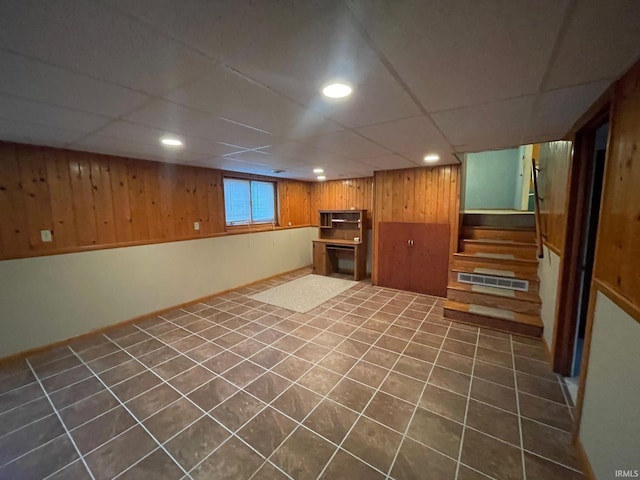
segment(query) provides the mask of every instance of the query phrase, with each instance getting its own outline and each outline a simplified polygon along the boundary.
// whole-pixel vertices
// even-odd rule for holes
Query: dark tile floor
[[[550,371],[541,342],[443,321],[442,299],[374,287],[364,281],[304,315],[251,300],[247,296],[309,273],[302,270],[91,338],[0,368],[0,479],[8,479],[332,479],[546,479],[581,479],[581,463],[570,443],[573,409],[559,378]]]

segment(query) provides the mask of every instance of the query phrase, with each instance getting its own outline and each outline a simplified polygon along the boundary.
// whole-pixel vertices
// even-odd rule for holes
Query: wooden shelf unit
[[[366,227],[366,210],[319,210],[319,219],[318,239],[313,241],[313,273],[323,275],[329,275],[340,272],[339,261],[342,257],[353,260],[354,266],[353,273],[355,281],[366,277],[367,232]]]

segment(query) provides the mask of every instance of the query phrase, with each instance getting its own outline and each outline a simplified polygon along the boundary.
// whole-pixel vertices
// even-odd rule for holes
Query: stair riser
[[[464,214],[463,221],[463,226],[495,227],[507,229],[512,228],[522,228],[531,229],[535,228],[535,218],[533,214],[527,213],[500,215],[502,214],[481,213],[483,214]]]
[[[515,298],[497,296],[493,295],[474,292],[467,292],[449,288],[447,295],[447,299],[464,303],[481,305],[524,313],[532,315],[540,315],[540,304]]]
[[[519,279],[528,281],[529,289],[526,291],[534,295],[539,295],[539,281],[526,278],[513,277]],[[451,271],[449,273],[449,283],[457,282],[458,280],[457,273],[459,272]]]
[[[454,269],[458,266],[462,267],[469,266],[484,268],[513,271],[517,278],[519,273],[531,275],[537,275],[537,265],[524,263],[518,261],[513,259],[491,258],[487,257],[462,257],[454,256],[452,266]]]
[[[532,260],[536,260],[536,248],[528,246],[511,246],[501,245],[481,244],[469,243],[462,241],[461,248],[462,252],[471,254],[480,253],[510,254],[517,258]]]
[[[507,230],[487,229],[483,229],[479,227],[473,228],[467,227],[463,227],[462,238],[478,240],[498,240],[519,242],[528,243],[535,243],[536,239],[535,236],[535,232],[523,230]]]
[[[491,317],[444,308],[444,317],[449,320],[456,321],[480,327],[488,328],[505,332],[532,337],[539,338],[542,334],[542,327],[534,326]]]

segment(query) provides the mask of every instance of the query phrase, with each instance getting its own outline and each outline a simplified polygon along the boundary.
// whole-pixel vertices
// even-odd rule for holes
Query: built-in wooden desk
[[[357,242],[345,240],[321,239],[313,240],[313,273],[321,275],[329,275],[340,272],[339,265],[339,259],[344,258],[352,260],[354,264],[353,275],[356,281],[363,279],[366,275],[366,245],[362,242]]]
[[[313,273],[321,275],[328,275],[341,272],[339,266],[339,260],[343,258],[352,260],[354,265],[353,272],[354,280],[360,280],[366,277],[366,265],[367,251],[366,236],[367,232],[365,227],[366,217],[366,210],[321,210],[319,214],[319,238],[313,241]]]

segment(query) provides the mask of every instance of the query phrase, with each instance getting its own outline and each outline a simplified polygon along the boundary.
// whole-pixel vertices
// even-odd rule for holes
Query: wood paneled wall
[[[280,226],[295,226],[317,224],[316,215],[312,215],[311,208],[312,203],[311,199],[312,183],[290,180],[278,180]]]
[[[450,255],[456,251],[458,238],[460,199],[460,165],[449,165],[440,167],[407,169],[375,172],[374,179],[374,200],[373,204],[374,216],[373,282],[377,284],[377,224],[381,222],[449,223],[451,227]]]
[[[569,187],[568,183],[572,156],[572,142],[566,141],[557,141],[540,144],[538,157],[534,157],[540,169],[538,176],[539,194],[541,199],[540,206],[543,239],[545,244],[558,255],[562,255],[564,248],[567,223],[567,194]]]
[[[610,120],[610,137],[607,155],[597,244],[595,278],[620,295],[634,306],[629,313],[639,320],[638,314],[640,310],[640,61],[617,83],[614,93],[613,110]]]
[[[0,259],[15,258],[116,246],[179,240],[225,233],[223,185],[223,172],[218,170],[169,164],[44,147],[0,142]],[[279,180],[280,225],[309,225],[310,183]],[[40,230],[52,230],[53,242],[41,242]],[[200,222],[200,231],[193,230],[194,221]]]
[[[368,228],[372,228],[373,204],[372,192],[373,192],[373,177],[361,178],[320,182],[311,184],[311,223],[317,226],[318,220],[318,210],[333,209],[339,210],[356,209],[367,209]]]

